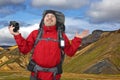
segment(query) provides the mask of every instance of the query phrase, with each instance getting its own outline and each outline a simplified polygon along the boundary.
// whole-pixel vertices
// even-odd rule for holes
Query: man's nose
[[[50,19],[53,17],[51,16],[47,17]]]

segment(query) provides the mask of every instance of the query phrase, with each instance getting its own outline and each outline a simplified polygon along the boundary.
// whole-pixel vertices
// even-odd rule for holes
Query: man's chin
[[[54,25],[52,25],[45,25],[49,27],[52,26]]]
[[[44,24],[47,26],[55,26],[52,24]]]

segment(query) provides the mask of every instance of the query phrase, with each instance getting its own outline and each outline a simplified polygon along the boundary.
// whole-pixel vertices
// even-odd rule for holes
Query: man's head
[[[57,27],[57,31],[59,26],[64,32],[65,30],[65,26],[64,25],[65,21],[65,17],[63,13],[58,11],[52,10],[45,10],[43,13],[43,17],[40,23],[39,27],[42,28],[43,24],[46,26],[50,27],[51,26],[55,26],[56,24]]]
[[[43,19],[45,26],[49,26],[48,27],[56,25],[56,17],[54,13],[53,12],[49,12],[45,14],[43,18],[45,19]]]

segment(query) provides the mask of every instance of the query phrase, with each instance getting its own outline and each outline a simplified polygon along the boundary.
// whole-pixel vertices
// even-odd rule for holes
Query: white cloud
[[[13,39],[9,32],[8,33],[8,28],[6,27],[1,29],[0,30],[0,45],[12,45],[10,44],[14,43]]]
[[[12,5],[11,4],[13,5],[20,4],[26,1],[24,0],[0,0],[0,6]]]
[[[75,36],[75,32],[81,33],[84,29],[86,29],[90,30],[91,33],[92,31],[97,29],[104,30],[108,31],[109,29],[109,31],[114,30],[120,29],[120,24],[92,24],[87,21],[80,19],[68,18],[67,16],[66,20],[66,24],[65,22],[66,28],[66,33],[69,39],[71,39]],[[6,28],[1,28],[0,31],[0,45],[6,45],[4,44],[10,45],[14,45],[15,43],[15,41],[12,35],[9,33],[8,28],[9,27],[4,27]],[[27,26],[21,26],[20,28],[20,32],[24,38],[28,38],[27,37],[30,33],[31,32],[34,30],[39,28],[39,23],[36,23],[36,24],[29,26],[25,27]]]
[[[91,20],[91,21],[96,22],[120,22],[120,0],[99,0],[99,2],[94,2],[92,3],[89,11],[88,14]]]
[[[38,29],[39,28],[39,24],[38,23],[27,27],[22,27],[20,28],[20,32],[23,36],[25,39],[28,35],[28,34],[34,30]]]
[[[0,45],[14,45],[15,43],[15,41],[13,35],[11,35],[8,29],[8,27],[3,27],[5,28],[1,28],[0,31]],[[34,25],[27,27],[20,27],[20,32],[25,39],[26,39],[30,32],[31,32],[36,29],[38,29],[38,24],[34,24]]]
[[[67,8],[80,8],[80,7],[85,5],[89,3],[89,0],[46,0],[48,1],[44,0],[32,0],[32,4],[31,2],[32,6],[36,7],[40,7],[45,6],[43,7],[47,6],[52,7]]]

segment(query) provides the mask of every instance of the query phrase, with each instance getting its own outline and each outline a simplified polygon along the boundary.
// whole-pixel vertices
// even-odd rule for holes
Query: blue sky
[[[18,21],[20,24],[20,31],[24,38],[26,38],[32,30],[38,29],[38,26],[41,20],[43,11],[47,9],[52,9],[60,11],[64,13],[66,18],[66,23],[65,21],[66,29],[66,33],[70,40],[71,39],[74,37],[75,32],[77,32],[82,33],[80,32],[86,29],[87,29],[91,32],[90,33],[94,30],[98,29],[106,31],[110,31],[120,29],[120,0],[0,0],[0,45],[14,45],[15,43],[15,42],[12,35],[9,34],[8,27],[9,21],[14,20]]]

